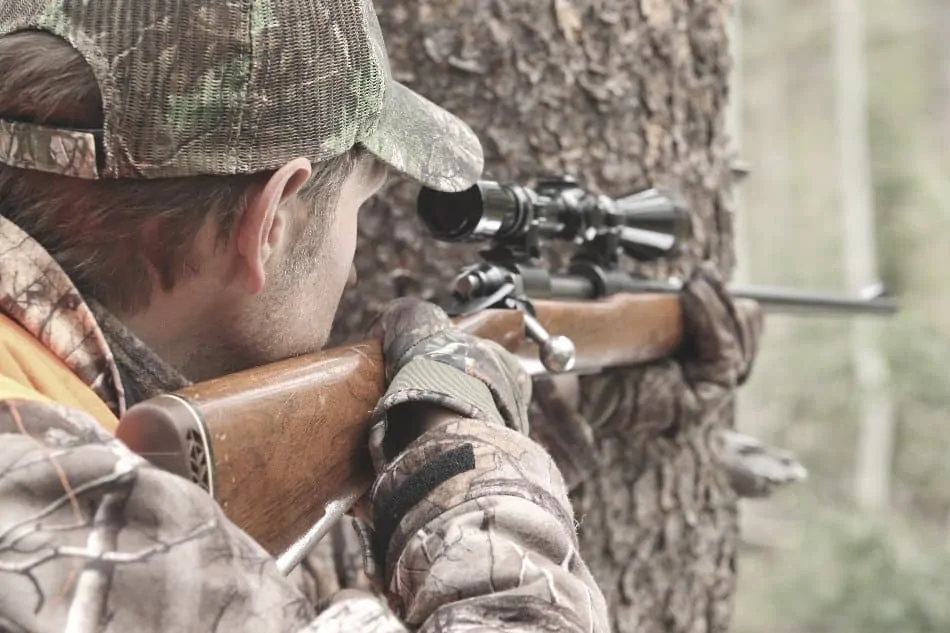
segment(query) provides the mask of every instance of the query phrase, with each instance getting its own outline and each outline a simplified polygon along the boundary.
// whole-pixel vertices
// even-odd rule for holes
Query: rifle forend
[[[331,526],[370,486],[375,477],[368,452],[368,416],[384,392],[384,368],[379,341],[369,340],[345,347],[290,359],[190,386],[173,394],[161,395],[131,407],[120,421],[115,436],[157,466],[185,478],[205,489],[221,506],[228,517],[276,557],[281,571],[290,571]],[[610,366],[635,364],[665,357],[679,345],[683,321],[676,296],[650,295],[618,295],[598,302],[538,301],[533,308],[540,327],[565,334],[576,344],[575,370],[595,371]],[[532,374],[544,373],[534,348],[526,339],[525,312],[491,309],[456,319],[457,325],[469,333],[496,341],[520,357]]]

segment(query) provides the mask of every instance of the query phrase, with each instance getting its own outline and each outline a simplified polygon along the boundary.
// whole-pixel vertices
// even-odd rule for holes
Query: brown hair
[[[166,291],[198,269],[193,250],[195,236],[208,219],[218,223],[220,241],[226,242],[246,206],[246,197],[252,186],[265,182],[270,173],[235,176],[206,176],[152,180],[83,180],[0,165],[0,215],[12,221],[47,249],[83,293],[90,295],[115,311],[130,313],[146,308],[156,282]],[[24,32],[0,38],[0,118],[82,129],[100,128],[103,123],[102,101],[95,78],[85,60],[64,41],[43,32]],[[310,225],[301,234],[312,240],[322,240],[329,213],[336,203],[343,183],[359,159],[360,151],[355,148],[340,157],[314,165],[313,175],[299,195],[316,210]]]

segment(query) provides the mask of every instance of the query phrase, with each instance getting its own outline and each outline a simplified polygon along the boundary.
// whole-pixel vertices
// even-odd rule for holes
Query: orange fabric
[[[58,358],[29,333],[8,317],[0,313],[0,401],[16,398],[58,403],[68,407],[84,411],[98,420],[107,431],[114,432],[118,424],[118,419],[104,402]]]

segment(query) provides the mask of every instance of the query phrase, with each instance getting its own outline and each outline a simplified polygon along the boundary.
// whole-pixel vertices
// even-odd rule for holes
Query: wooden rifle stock
[[[151,399],[131,407],[120,421],[116,436],[152,463],[201,485],[217,500],[229,518],[275,556],[285,552],[329,512],[341,513],[372,484],[374,474],[367,447],[368,416],[385,390],[384,369],[380,342],[369,340],[236,373]],[[576,344],[576,371],[596,371],[604,367],[636,364],[664,357],[678,346],[683,331],[678,296],[661,294],[617,294],[601,300],[586,302],[534,301],[536,316],[548,332],[569,337]],[[537,347],[525,337],[523,314],[515,310],[489,309],[455,320],[467,332],[496,341],[522,358],[532,375],[541,373]]]

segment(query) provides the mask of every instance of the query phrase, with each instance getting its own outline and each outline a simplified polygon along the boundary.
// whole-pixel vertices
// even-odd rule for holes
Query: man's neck
[[[172,293],[157,293],[151,299],[147,308],[131,314],[115,311],[116,316],[123,326],[162,360],[165,365],[192,381],[202,381],[228,373],[230,369],[222,360],[222,356],[219,352],[222,338],[227,338],[221,327],[223,316],[221,307],[209,305],[206,298],[208,294],[189,284],[182,284]]]
[[[108,344],[120,372],[126,393],[126,405],[131,406],[136,402],[159,394],[181,389],[189,384],[188,379],[137,336],[117,317],[104,306],[94,299],[86,297],[86,301],[96,320]]]

